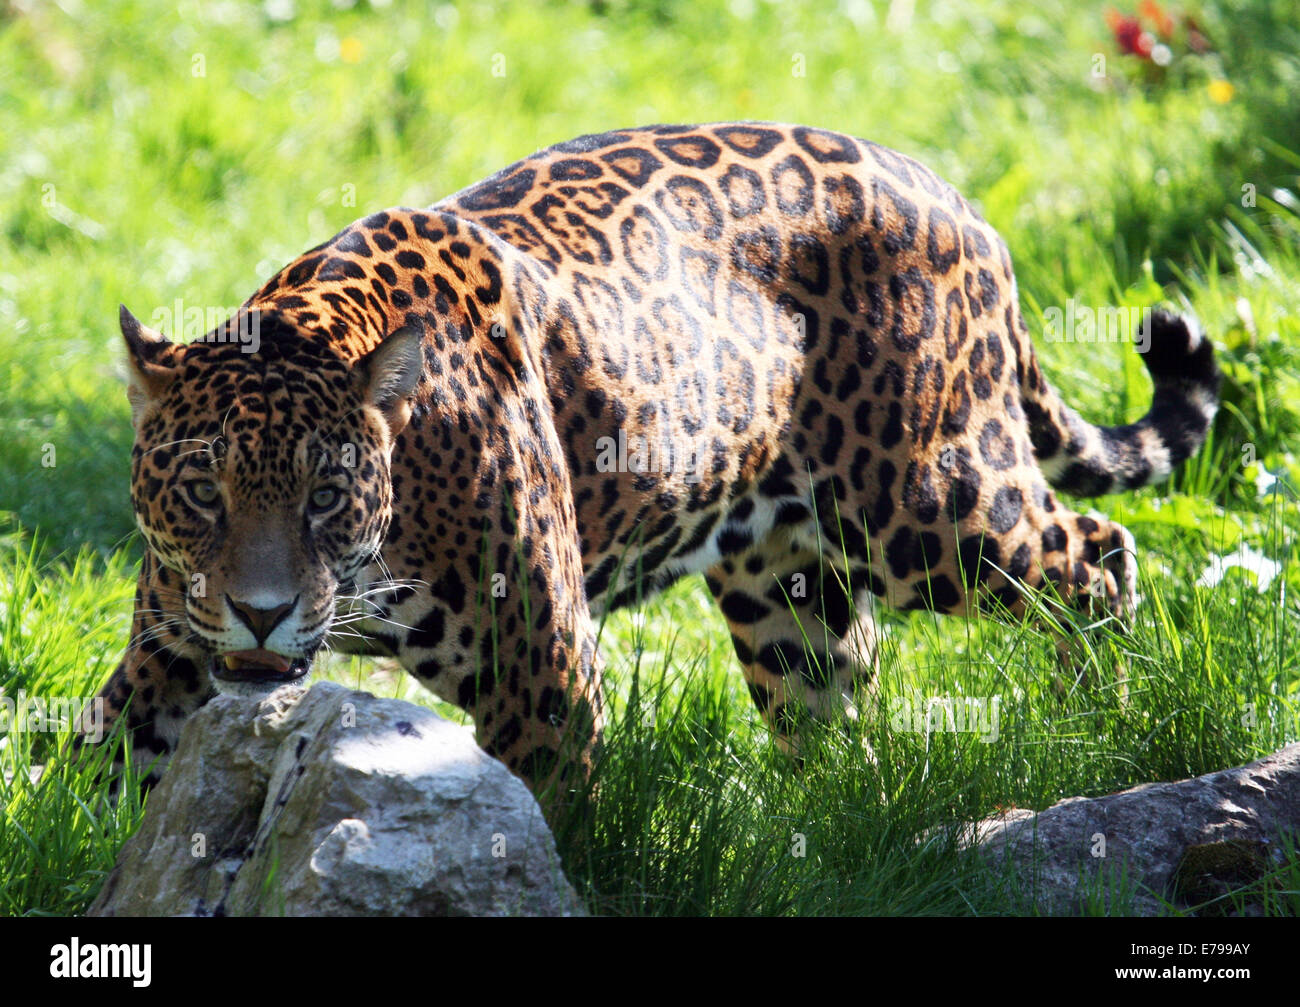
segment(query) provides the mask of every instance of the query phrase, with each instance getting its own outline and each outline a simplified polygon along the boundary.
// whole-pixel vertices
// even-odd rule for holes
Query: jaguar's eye
[[[309,500],[311,509],[316,512],[322,512],[328,510],[336,504],[341,494],[337,487],[322,487],[315,490],[311,495]]]
[[[201,507],[210,507],[220,498],[220,492],[215,480],[195,480],[186,484],[187,493],[192,502]]]

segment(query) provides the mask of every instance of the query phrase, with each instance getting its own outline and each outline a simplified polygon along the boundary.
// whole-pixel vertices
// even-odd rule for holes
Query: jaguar
[[[1039,368],[1005,242],[962,195],[917,161],[866,140],[807,126],[737,122],[621,129],[555,144],[425,209],[396,208],[370,214],[277,271],[224,323],[188,345],[173,341],[121,310],[132,420],[131,497],[144,548],[127,651],[101,693],[111,721],[125,718],[140,764],[160,773],[187,719],[216,693],[259,694],[306,678],[322,649],[393,657],[427,689],[472,714],[480,745],[540,792],[589,776],[605,719],[596,629],[601,616],[698,572],[719,606],[753,701],[778,740],[794,748],[805,725],[855,713],[879,672],[875,606],[1026,619],[1043,591],[1069,611],[1126,625],[1135,610],[1134,537],[1106,517],[1076,512],[1056,494],[1090,497],[1159,481],[1200,446],[1217,408],[1219,375],[1211,343],[1190,317],[1147,309],[1132,336],[1154,385],[1150,411],[1129,425],[1093,426],[1063,402]]]

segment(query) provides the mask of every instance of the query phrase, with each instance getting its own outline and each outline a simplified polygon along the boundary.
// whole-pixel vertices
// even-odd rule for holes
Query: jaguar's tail
[[[1201,446],[1217,409],[1220,377],[1212,346],[1193,319],[1157,309],[1143,312],[1137,345],[1146,347],[1143,358],[1155,386],[1151,409],[1138,421],[1124,426],[1099,427],[1085,422],[1045,381],[1033,360],[1022,382],[1022,403],[1028,418],[1032,442],[1042,470],[1054,488],[1073,495],[1095,496],[1158,481]]]

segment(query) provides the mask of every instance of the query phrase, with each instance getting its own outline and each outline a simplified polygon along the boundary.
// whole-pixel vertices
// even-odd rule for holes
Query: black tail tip
[[[1194,317],[1156,308],[1143,313],[1137,344],[1154,382],[1194,385],[1209,389],[1217,396],[1220,378],[1211,342],[1204,334]]]

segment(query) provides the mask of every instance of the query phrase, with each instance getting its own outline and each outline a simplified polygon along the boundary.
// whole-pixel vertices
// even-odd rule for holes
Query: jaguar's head
[[[120,326],[128,349],[128,391],[135,430],[131,491],[137,522],[151,551],[180,579],[181,587],[142,601],[167,620],[208,665],[219,691],[255,695],[306,676],[334,618],[336,595],[368,566],[382,545],[391,519],[390,461],[395,441],[410,416],[411,399],[423,369],[419,324],[398,329],[362,358],[348,363],[318,338],[305,337],[277,314],[243,312],[201,341],[182,346],[146,328],[123,307]]]

